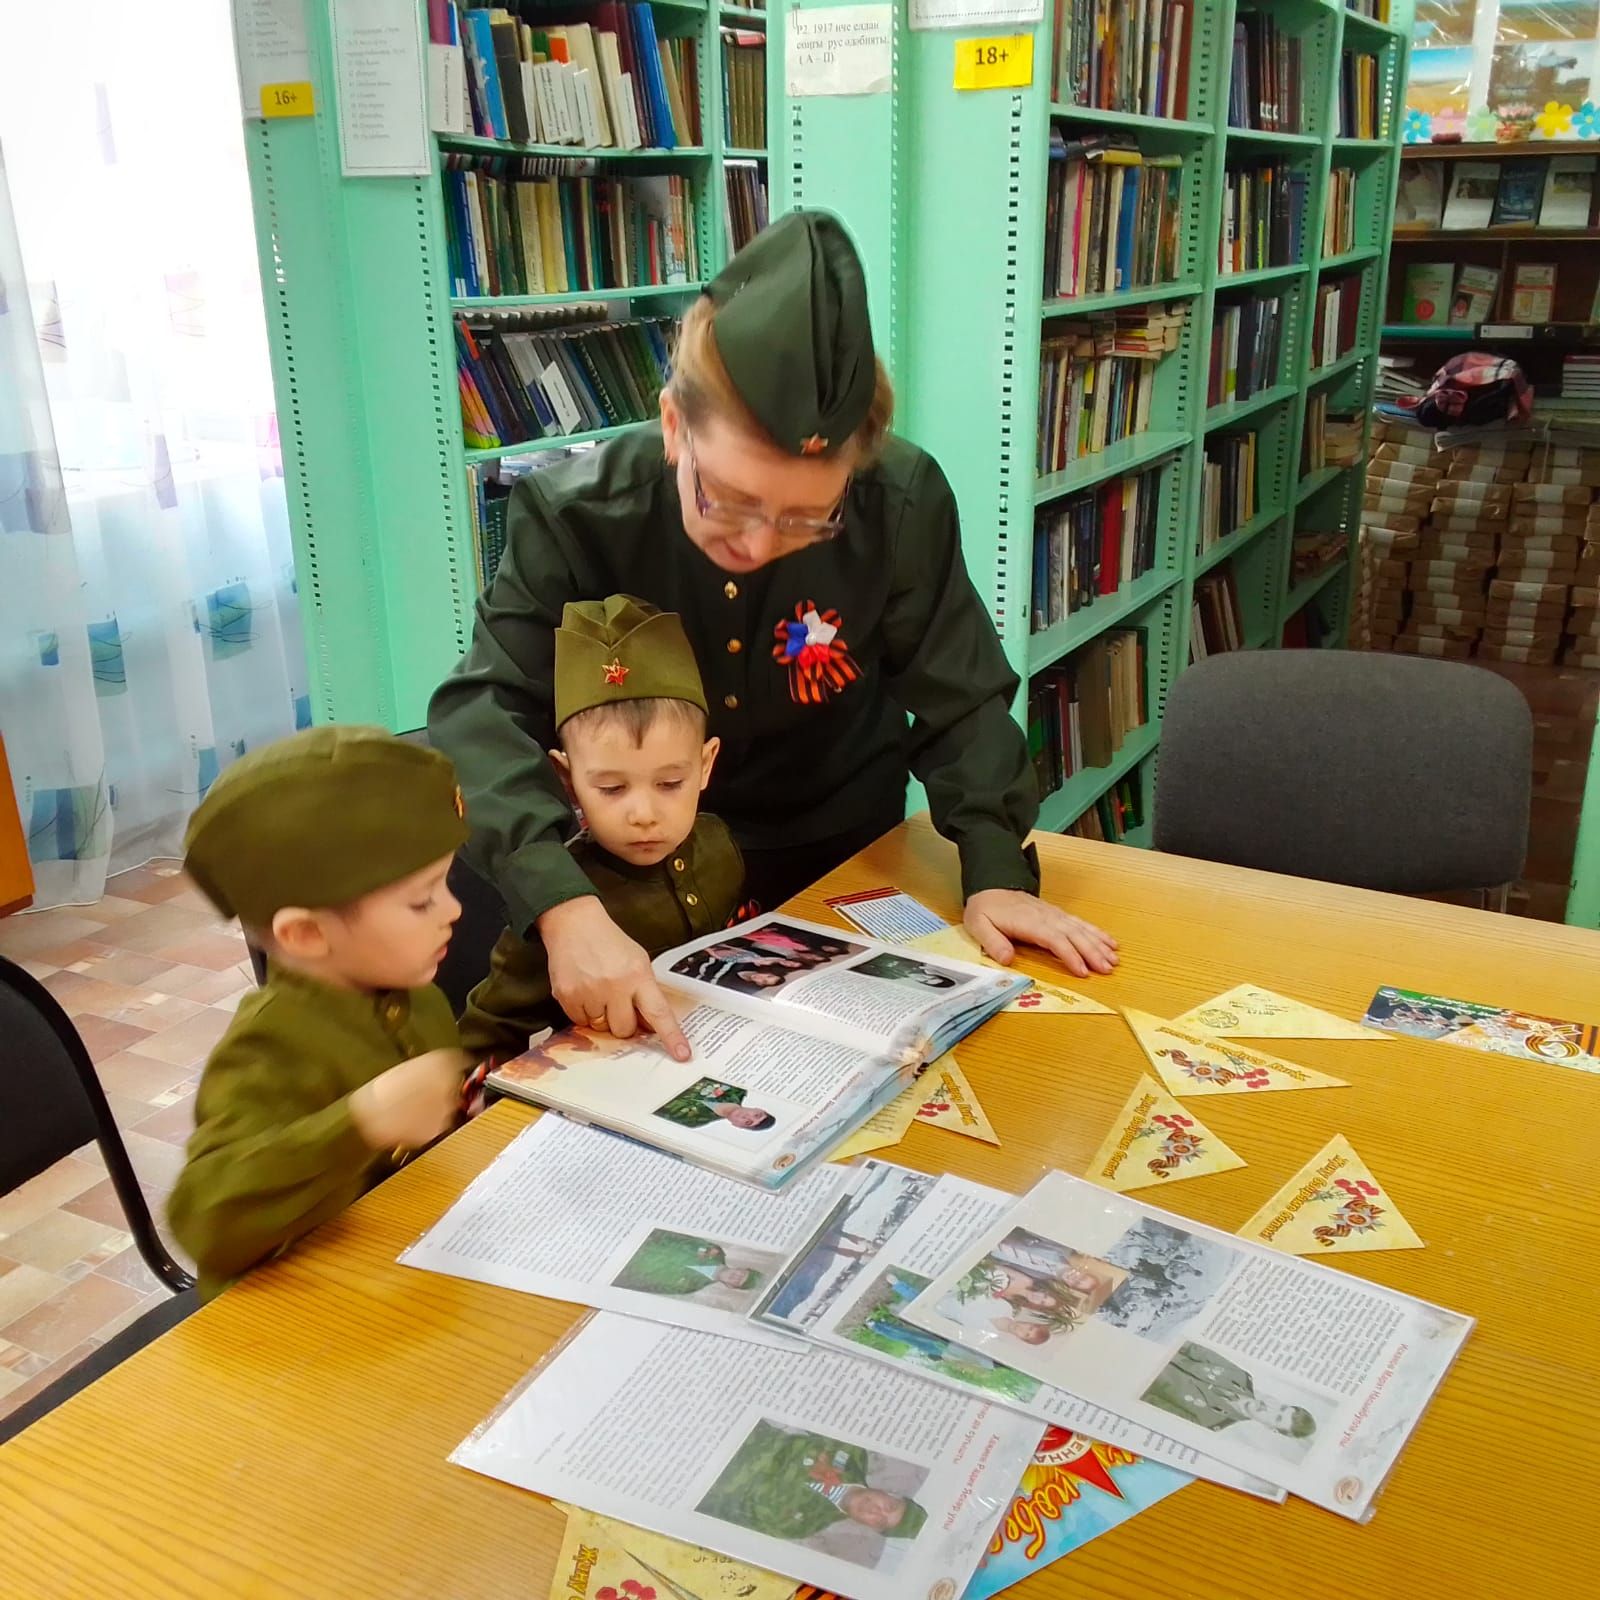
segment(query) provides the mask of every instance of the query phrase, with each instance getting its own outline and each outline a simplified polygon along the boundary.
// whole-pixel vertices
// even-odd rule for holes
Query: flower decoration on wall
[[[1600,138],[1600,108],[1591,101],[1586,101],[1573,113],[1572,128],[1579,138],[1584,139]]]
[[[1414,108],[1409,108],[1405,111],[1403,125],[1403,142],[1410,144],[1429,142],[1432,134],[1432,119],[1430,115]]]
[[[1495,112],[1484,106],[1471,111],[1466,118],[1466,137],[1473,142],[1488,142],[1494,140],[1498,131],[1499,120]]]
[[[1535,120],[1538,131],[1545,139],[1558,139],[1568,134],[1571,128],[1573,119],[1573,108],[1550,100]]]

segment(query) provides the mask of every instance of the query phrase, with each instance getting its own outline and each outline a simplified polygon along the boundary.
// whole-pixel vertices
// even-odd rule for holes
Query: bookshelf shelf
[[[1361,265],[1377,259],[1383,253],[1377,246],[1354,249],[1339,255],[1323,258],[1318,265],[1318,271],[1336,270]]]
[[[1306,381],[1308,385],[1319,386],[1339,379],[1357,367],[1373,353],[1367,347],[1358,347],[1333,361],[1312,369],[1308,374]]]
[[[1203,420],[1203,430],[1207,433],[1236,424],[1284,401],[1292,399],[1299,391],[1297,385],[1286,383],[1275,385],[1246,399],[1223,402],[1208,409]]]
[[[1398,25],[1392,22],[1388,23],[1365,17],[1346,8],[1344,12],[1344,25],[1347,41],[1353,44],[1363,44],[1373,48],[1393,41],[1399,32]]]
[[[719,15],[722,22],[753,28],[765,28],[769,13],[764,9],[749,9],[729,4],[722,4],[719,8]]]
[[[1106,124],[1134,131],[1149,131],[1198,140],[1213,138],[1215,131],[1210,123],[1192,120],[1166,118],[1080,106],[1055,101],[1050,107],[1050,117],[1089,123]]]
[[[1208,549],[1198,554],[1195,560],[1194,573],[1198,576],[1236,555],[1241,549],[1258,535],[1282,519],[1285,514],[1283,506],[1274,506],[1260,513],[1245,524],[1229,533]]]
[[[1203,286],[1195,280],[1184,281],[1088,295],[1050,298],[1042,302],[1041,315],[1046,320],[1056,317],[1080,315],[1148,304],[1160,300],[1191,298],[1201,292]]]
[[[1182,571],[1155,569],[1122,585],[1113,594],[1101,596],[1063,621],[1044,631],[1029,636],[1028,669],[1031,674],[1048,667],[1080,648],[1100,633],[1129,617],[1166,593],[1182,580]]]
[[[1181,449],[1190,441],[1189,433],[1170,431],[1146,431],[1117,442],[1100,451],[1075,460],[1063,471],[1037,478],[1034,492],[1035,504],[1042,504],[1152,463]]]
[[[768,151],[764,148],[750,148],[726,147],[722,153],[725,158],[730,159],[753,160],[768,160]]]
[[[1068,826],[1113,786],[1156,750],[1159,740],[1159,724],[1150,722],[1129,732],[1110,763],[1102,767],[1086,768],[1074,774],[1065,785],[1042,800],[1037,827],[1047,831],[1060,831]]]
[[[1357,156],[1377,155],[1391,149],[1390,141],[1383,139],[1348,137],[1338,137],[1332,140],[1332,148],[1336,153]]]
[[[1506,224],[1480,229],[1418,228],[1410,225],[1394,229],[1392,242],[1396,245],[1426,244],[1431,245],[1465,242],[1489,242],[1516,241],[1569,243],[1586,242],[1593,244],[1596,238],[1596,231],[1585,228],[1543,228],[1529,225]],[[1552,145],[1551,149],[1562,148]]]
[[[1341,557],[1303,580],[1289,591],[1283,607],[1282,616],[1285,621],[1299,611],[1345,570],[1346,559]]]
[[[450,297],[450,309],[468,312],[507,312],[527,308],[568,306],[609,301],[689,296],[700,292],[704,286],[699,280],[682,284],[634,286],[630,287],[566,291],[554,294],[497,296]]]
[[[601,442],[630,432],[643,424],[629,423],[612,427],[567,435],[561,435],[484,448],[468,448],[464,450],[464,459],[468,466],[506,458],[514,458],[552,449],[560,449],[581,444]]]
[[[1492,321],[1476,324],[1384,324],[1381,330],[1382,340],[1397,342],[1445,342],[1525,344],[1536,340],[1574,346],[1600,342],[1600,324],[1581,322],[1518,324],[1507,321]]]
[[[1295,497],[1296,505],[1302,504],[1335,480],[1341,472],[1354,469],[1338,466],[1330,466],[1318,470],[1301,478],[1296,486]]]
[[[1265,130],[1228,126],[1224,131],[1229,146],[1244,145],[1276,146],[1298,148],[1309,150],[1317,148],[1321,142],[1316,135],[1283,131]]]
[[[1214,288],[1218,294],[1232,290],[1246,288],[1298,277],[1308,270],[1307,263],[1301,262],[1225,273],[1219,271],[1215,279]]]
[[[595,147],[543,144],[527,144],[468,135],[440,133],[435,136],[440,151],[465,154],[550,157],[578,161],[637,161],[664,162],[705,160],[713,153],[706,146],[684,146],[671,149],[656,147],[628,150],[605,146]]]

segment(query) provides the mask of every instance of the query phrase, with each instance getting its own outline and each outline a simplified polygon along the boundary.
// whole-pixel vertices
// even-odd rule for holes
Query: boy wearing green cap
[[[584,829],[567,847],[613,921],[652,956],[727,925],[739,903],[744,866],[723,822],[697,809],[719,752],[719,740],[706,737],[706,703],[698,668],[680,619],[623,594],[600,601],[567,603],[554,642],[554,703],[558,745],[549,754],[583,816]],[[490,975],[472,992],[461,1026],[463,1044],[472,1056],[508,1059],[527,1049],[530,1034],[565,1021],[553,999],[544,945],[508,929],[492,951]],[[607,1015],[585,1018],[595,1028],[608,1026]]]
[[[461,909],[444,884],[448,866],[468,832],[453,768],[445,756],[369,727],[321,727],[241,757],[221,775],[193,816],[186,839],[186,870],[223,916],[236,917],[269,959],[268,981],[245,999],[207,1062],[196,1098],[196,1129],[168,1210],[174,1234],[196,1262],[204,1298],[351,1204],[411,1150],[433,1141],[456,1121],[467,1064],[448,1004],[431,982]]]

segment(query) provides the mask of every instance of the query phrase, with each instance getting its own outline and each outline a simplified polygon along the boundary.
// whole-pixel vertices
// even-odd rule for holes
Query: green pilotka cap
[[[377,727],[327,726],[304,731],[242,756],[221,773],[191,818],[185,837],[185,870],[220,913],[262,928],[285,906],[338,907],[392,884],[457,851],[469,834],[453,764],[438,751],[400,739]]]
[[[838,219],[825,211],[797,211],[778,219],[741,249],[706,289],[716,308],[712,321],[717,349],[732,382],[746,406],[778,446],[797,455],[826,455],[844,446],[868,414],[876,385],[876,367],[863,268],[854,245]]]
[[[673,699],[685,701],[706,712],[707,704],[699,670],[680,618],[627,595],[614,595],[602,601],[569,602],[564,606],[561,624],[555,633],[554,703],[557,728],[582,711],[601,705],[641,699]]]

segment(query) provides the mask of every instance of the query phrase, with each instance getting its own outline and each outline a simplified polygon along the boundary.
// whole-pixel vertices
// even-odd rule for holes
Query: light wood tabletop
[[[0,1592],[9,1600],[378,1600],[545,1600],[562,1517],[538,1498],[450,1465],[446,1458],[584,1311],[395,1264],[532,1113],[504,1104],[442,1144],[281,1260],[264,1268],[0,1451]],[[1592,1593],[1594,1567],[1586,1537],[1600,1492],[1593,1396],[1600,1284],[1593,1267],[1600,1077],[1404,1039],[1387,1043],[1284,1041],[1267,1048],[1350,1081],[1350,1088],[1206,1100],[1205,1120],[1249,1165],[1162,1191],[1171,1210],[1232,1231],[1333,1135],[1344,1133],[1390,1191],[1427,1248],[1340,1256],[1336,1267],[1475,1316],[1479,1322],[1363,1528],[1297,1501],[1279,1509],[1197,1482],[1027,1582],[1018,1595],[1286,1597],[1319,1591],[1387,1600],[1413,1592],[1427,1572],[1455,1598]],[[1119,973],[1086,985],[1097,998],[1169,1016],[1246,979],[1356,1018],[1383,982],[1578,1019],[1595,1012],[1600,934],[1066,839],[1041,840],[1046,895],[1110,929],[1123,945]],[[1122,1019],[1008,1014],[987,1024],[958,1053],[1003,1142],[998,1150],[943,1130],[915,1126],[891,1158],[1019,1190],[1052,1165],[1079,1174],[1145,1065]],[[953,919],[957,908],[953,851],[916,818],[792,903],[796,913],[831,922],[822,895],[895,883]]]

